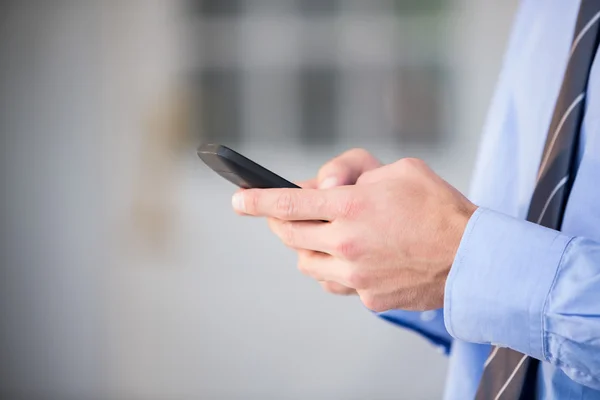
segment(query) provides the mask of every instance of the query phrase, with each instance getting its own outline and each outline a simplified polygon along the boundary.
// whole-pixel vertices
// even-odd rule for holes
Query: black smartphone
[[[240,188],[248,189],[253,188],[265,189],[272,188],[301,188],[231,149],[225,146],[217,144],[201,144],[197,151],[199,158],[213,170],[218,174]]]

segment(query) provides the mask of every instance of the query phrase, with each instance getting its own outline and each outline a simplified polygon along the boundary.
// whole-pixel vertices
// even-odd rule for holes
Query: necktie
[[[575,178],[574,162],[578,145],[578,139],[584,112],[589,73],[597,49],[600,36],[600,0],[582,0],[580,6],[566,70],[556,103],[540,165],[536,184],[528,213],[527,220],[553,229],[560,230],[565,207]],[[494,346],[485,364],[483,373],[476,396],[476,400],[521,399],[532,399],[535,395],[535,377],[539,361],[511,349]]]

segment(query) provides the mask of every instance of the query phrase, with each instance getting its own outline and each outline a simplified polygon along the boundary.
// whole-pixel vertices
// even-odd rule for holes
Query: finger
[[[424,161],[414,158],[404,158],[395,162],[370,171],[364,174],[359,178],[359,182],[365,184],[378,182],[384,180],[388,180],[390,176],[397,177],[422,175],[424,172],[433,178],[438,177],[427,165]]]
[[[241,210],[234,207],[234,212],[239,215],[247,215],[246,213]],[[246,190],[247,189],[242,188],[238,188],[234,193],[234,197]]]
[[[318,187],[318,182],[316,178],[314,178],[312,179],[303,181],[295,182],[294,183],[304,189],[317,189]]]
[[[295,184],[299,186],[304,189],[317,189],[318,187],[318,182],[316,178],[315,178],[307,180],[301,181],[292,182]],[[246,213],[242,211],[235,208],[234,209],[234,210],[237,214],[242,215],[247,215]],[[241,188],[237,190],[234,194],[240,193],[248,189]]]
[[[338,190],[292,189],[249,189],[235,194],[232,199],[232,206],[239,212],[249,215],[255,216],[272,217],[283,220],[297,221],[308,220],[322,220],[333,221],[338,215],[340,210],[344,209],[347,195]]]
[[[324,290],[328,292],[333,294],[345,296],[356,295],[357,293],[355,289],[349,288],[343,285],[336,282],[328,281],[319,282]]]
[[[299,250],[310,250],[325,253],[331,253],[333,247],[331,241],[332,235],[330,231],[332,225],[319,222],[307,221],[285,221],[269,217],[268,221],[270,229],[278,236],[285,245],[291,248]]]
[[[344,277],[349,274],[346,273],[348,266],[340,260],[327,254],[306,250],[301,250],[297,253],[299,254],[298,263],[298,269],[304,274],[313,278],[318,281],[334,282],[346,286]]]
[[[324,165],[320,170],[318,174],[319,187],[323,189],[345,185],[353,185],[363,173],[381,166],[381,162],[364,149],[352,149],[340,155]]]
[[[383,180],[386,180],[390,178],[390,176],[394,176],[393,169],[392,165],[386,165],[379,168],[371,170],[367,172],[360,176],[356,183],[360,185],[371,184],[379,182]]]

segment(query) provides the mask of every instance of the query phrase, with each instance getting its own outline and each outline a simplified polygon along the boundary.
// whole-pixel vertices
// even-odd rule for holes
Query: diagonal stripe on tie
[[[564,113],[562,117],[552,135],[549,139],[548,150],[544,155],[539,169],[538,176],[538,182],[540,178],[542,173],[545,172],[545,168],[560,132],[561,132],[563,126],[567,119],[573,115],[573,111],[583,100],[585,96],[585,93],[580,93],[575,99]]]
[[[509,387],[515,377],[520,371],[524,369],[523,365],[527,360],[528,356],[527,355],[523,355],[509,376],[504,384],[498,391],[498,392],[493,400],[497,400],[501,398],[501,396],[505,395],[506,391]]]
[[[527,220],[553,229],[560,230],[566,205],[576,174],[574,166],[574,158],[578,144],[578,139],[585,108],[585,99],[590,69],[596,53],[600,36],[600,0],[582,0],[580,6],[569,55],[569,59],[555,107],[541,159],[535,189],[532,196]],[[484,365],[484,369],[475,400],[524,399],[535,398],[535,378],[538,361],[510,348],[494,347]]]
[[[569,175],[563,177],[554,188],[547,199],[542,210],[541,209],[540,215],[535,223],[540,224],[545,216],[549,206],[556,196],[560,189],[564,188],[564,187],[567,182]]]

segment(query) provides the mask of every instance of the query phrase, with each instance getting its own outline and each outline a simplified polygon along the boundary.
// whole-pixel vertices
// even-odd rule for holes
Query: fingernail
[[[337,184],[337,178],[333,177],[329,177],[322,181],[319,186],[320,189],[327,189],[335,187]]]
[[[243,194],[241,193],[236,193],[232,198],[232,205],[234,209],[241,212],[245,212],[245,207]]]

